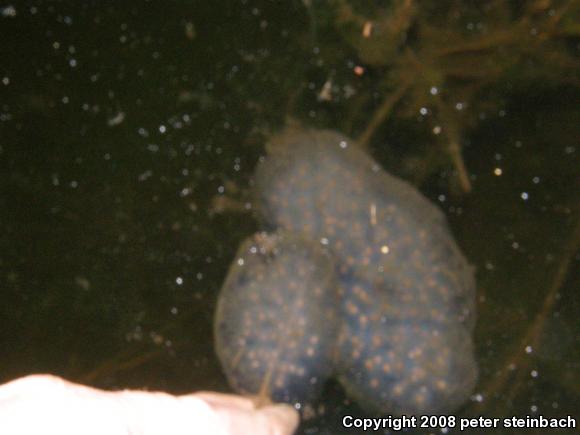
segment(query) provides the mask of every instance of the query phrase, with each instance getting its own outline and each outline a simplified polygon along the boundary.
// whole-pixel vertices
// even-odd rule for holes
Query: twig
[[[166,348],[159,348],[146,353],[138,354],[124,360],[121,358],[115,358],[106,361],[82,377],[80,381],[84,383],[91,383],[105,375],[109,376],[115,373],[135,368],[143,364],[165,352]]]
[[[515,386],[511,389],[510,396],[514,396],[517,392],[517,388],[520,384],[523,378],[528,372],[530,362],[529,358],[526,358],[530,349],[537,349],[540,343],[541,333],[548,316],[552,311],[557,299],[558,292],[564,283],[573,257],[580,245],[580,220],[577,219],[572,235],[562,254],[562,260],[557,268],[541,309],[537,314],[532,324],[522,338],[514,353],[508,357],[502,365],[503,371],[487,387],[483,393],[484,397],[490,398],[503,390],[512,371],[509,367],[518,367],[518,372],[514,381]]]
[[[498,31],[490,36],[467,42],[441,49],[436,52],[434,57],[438,57],[475,52],[479,52],[497,48],[516,41],[516,32],[510,30],[502,32]]]
[[[436,100],[440,116],[444,124],[443,127],[443,132],[447,140],[447,150],[457,174],[460,186],[463,192],[467,193],[471,192],[472,188],[468,173],[462,154],[462,148],[460,144],[461,136],[459,132],[459,128],[452,114],[444,102],[440,98]]]
[[[385,99],[381,105],[375,112],[371,120],[361,135],[357,139],[357,144],[363,148],[367,147],[370,140],[376,130],[389,116],[394,106],[405,94],[411,85],[414,79],[413,77],[409,77],[391,94]]]
[[[451,158],[453,164],[456,169],[458,177],[459,183],[464,193],[469,193],[472,189],[472,185],[468,175],[468,172],[462,155],[461,148],[458,140],[451,140],[448,146],[448,151]]]

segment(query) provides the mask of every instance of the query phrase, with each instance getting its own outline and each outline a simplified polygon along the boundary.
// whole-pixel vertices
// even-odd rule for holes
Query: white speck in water
[[[357,92],[355,88],[349,85],[344,85],[343,88],[344,98],[347,99],[348,99],[357,94]]]
[[[115,126],[120,124],[124,121],[125,117],[125,112],[119,111],[116,115],[111,118],[110,117],[107,121],[107,125],[110,126]]]
[[[520,196],[521,196],[521,198],[525,201],[529,199],[529,194],[526,192],[522,192]]]
[[[464,106],[464,103],[460,102],[457,102],[455,106],[456,110],[460,111],[463,110]]]
[[[529,345],[525,347],[525,351],[527,354],[531,354],[533,351],[533,347],[530,345]]]
[[[177,285],[182,285],[183,283],[183,278],[181,277],[177,277],[176,280],[175,279]]]
[[[538,184],[540,181],[540,177],[536,176],[534,177],[533,177],[532,181],[534,184]]]
[[[167,130],[166,126],[164,125],[160,125],[158,129],[161,134],[164,134]]]
[[[530,373],[531,377],[533,378],[537,378],[538,376],[538,371],[536,370],[532,370]]]
[[[439,92],[438,88],[434,86],[430,88],[430,94],[433,95],[437,95]]]
[[[237,261],[237,263],[239,266],[243,266],[245,262],[243,258],[239,258]]]
[[[6,76],[2,78],[2,83],[7,86],[8,85],[10,84],[10,78]]]
[[[384,245],[379,249],[381,249],[381,253],[383,254],[387,254],[391,251],[390,250],[389,246],[385,245]]]
[[[172,307],[170,311],[172,313],[170,314],[176,315],[178,312],[178,308],[176,307]]]
[[[538,409],[537,405],[532,405],[530,408],[530,410],[534,413],[538,411]]]
[[[154,331],[151,331],[149,335],[153,343],[157,345],[162,345],[164,341],[164,339],[162,335]]]
[[[438,125],[433,128],[433,134],[438,135],[440,134],[442,130],[441,126],[438,126]]]
[[[330,244],[329,243],[329,242],[328,238],[323,237],[323,238],[320,239],[321,244],[326,245]]]
[[[425,107],[421,107],[420,110],[420,114],[424,116],[428,114],[428,109]]]
[[[501,176],[503,174],[503,170],[501,168],[497,167],[494,170],[494,175],[499,176]]]
[[[153,172],[150,170],[148,170],[138,176],[138,181],[142,182],[145,181],[153,175]]]
[[[3,17],[9,17],[11,18],[16,16],[17,14],[16,8],[12,5],[9,5],[1,9],[1,13]]]
[[[445,202],[446,200],[446,196],[444,194],[440,194],[438,197],[438,200],[441,202]]]
[[[76,277],[75,278],[75,283],[84,290],[87,291],[90,289],[90,282],[86,277],[82,276],[78,276]]]
[[[346,141],[341,141],[339,145],[340,147],[344,149],[347,148],[348,144]]]
[[[377,208],[375,203],[371,203],[370,208],[370,222],[372,226],[375,226],[377,223]]]
[[[472,396],[472,400],[479,403],[483,402],[484,398],[482,394],[480,393],[478,393]]]

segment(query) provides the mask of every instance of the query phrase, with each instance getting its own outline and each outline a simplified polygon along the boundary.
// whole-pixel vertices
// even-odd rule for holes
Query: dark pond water
[[[250,179],[270,134],[281,129],[289,115],[312,127],[329,128],[354,136],[362,133],[389,90],[390,66],[374,64],[345,41],[332,24],[338,2],[322,2],[315,7],[306,1],[43,2],[38,0],[0,3],[0,382],[30,373],[47,372],[103,388],[149,388],[181,393],[199,390],[231,391],[215,354],[211,327],[218,293],[240,243],[259,227],[248,207]],[[426,74],[369,140],[368,151],[386,170],[411,182],[445,212],[458,244],[477,272],[477,322],[474,335],[480,380],[471,398],[456,415],[580,417],[579,187],[579,77],[555,72],[548,81],[534,80],[514,67],[513,74],[492,82],[464,108],[464,95],[447,94],[456,110],[471,113],[475,120],[462,130],[463,159],[472,191],[461,190],[457,168],[437,141],[438,131],[428,120],[436,103],[428,99],[447,89],[428,84],[437,78]],[[332,382],[315,407],[319,415],[302,423],[300,433],[341,434],[340,416],[346,413],[365,414]],[[404,115],[419,95],[430,95],[419,111]],[[567,52],[577,55],[578,41],[571,37],[565,40]],[[421,47],[421,36],[409,30],[409,43]],[[523,71],[538,68],[532,61]]]

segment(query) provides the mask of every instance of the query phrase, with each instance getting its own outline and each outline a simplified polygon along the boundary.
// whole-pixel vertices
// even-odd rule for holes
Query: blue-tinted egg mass
[[[271,141],[268,156],[258,165],[255,176],[256,205],[263,225],[312,244],[305,261],[324,271],[304,280],[295,274],[300,260],[292,255],[278,256],[274,265],[269,263],[244,269],[257,293],[273,287],[282,300],[304,299],[311,307],[308,316],[321,317],[324,309],[335,310],[338,326],[334,335],[323,325],[312,331],[316,336],[330,341],[322,346],[330,360],[323,365],[314,365],[308,358],[302,368],[318,380],[336,375],[350,396],[369,409],[401,414],[447,412],[461,405],[471,393],[477,378],[471,334],[475,320],[475,285],[473,272],[454,241],[442,212],[409,184],[387,173],[369,156],[343,135],[331,131],[288,129]],[[244,354],[252,352],[261,366],[278,366],[296,359],[308,348],[304,341],[297,341],[302,347],[288,358],[282,356],[288,349],[288,341],[270,342],[275,356],[258,351],[265,333],[288,337],[259,319],[255,300],[253,306],[241,290],[246,287],[228,277],[220,298],[220,305],[237,290],[242,295],[234,307],[240,314],[218,309],[217,321],[223,325],[235,324],[240,316],[249,316],[258,328],[248,333],[243,346],[224,335],[218,342],[218,352],[233,387],[242,392],[241,383],[259,385],[265,376],[265,371],[248,370],[242,366],[234,373],[219,348],[227,345]],[[284,311],[259,302],[261,309],[273,312],[279,321],[302,336],[306,332],[297,324],[305,315],[304,307],[290,304],[296,309]],[[270,281],[256,278],[275,272],[276,278]],[[316,296],[314,289],[328,293],[325,297]],[[302,398],[308,398],[311,391],[304,387]],[[321,258],[318,265],[314,259],[319,254]],[[292,382],[306,382],[306,377]]]
[[[315,394],[333,371],[339,325],[338,286],[333,259],[316,243],[282,231],[273,234],[259,233],[246,240],[241,246],[229,272],[219,298],[215,324],[215,332],[217,352],[232,387],[239,392],[256,395],[265,394],[274,400],[286,402],[302,402]]]

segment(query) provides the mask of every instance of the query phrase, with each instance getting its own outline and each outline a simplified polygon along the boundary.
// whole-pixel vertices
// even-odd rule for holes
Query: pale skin
[[[283,404],[259,406],[252,399],[236,395],[211,392],[201,392],[179,396],[164,393],[129,390],[117,391],[105,391],[70,382],[52,375],[31,375],[0,385],[0,434],[13,435],[75,435],[79,434],[90,435],[199,435],[203,434],[230,435],[254,434],[259,435],[292,435],[299,423],[298,413],[293,407]]]

